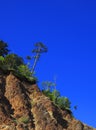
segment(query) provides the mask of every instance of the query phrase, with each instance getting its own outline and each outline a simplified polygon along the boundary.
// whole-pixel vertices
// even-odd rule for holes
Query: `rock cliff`
[[[53,104],[53,102],[48,99],[50,98],[47,97],[41,92],[36,84],[31,84],[25,81],[22,81],[16,77],[12,74],[8,74],[6,75],[2,73],[4,72],[0,72],[0,130],[96,130],[96,129],[90,127],[86,125],[72,117],[68,111],[64,110],[64,111],[59,108]]]

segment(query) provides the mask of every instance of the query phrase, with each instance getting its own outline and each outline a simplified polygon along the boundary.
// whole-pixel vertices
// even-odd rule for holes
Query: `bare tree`
[[[48,81],[43,81],[42,84],[43,90],[51,90],[49,91],[53,90],[57,90],[55,89],[56,85],[54,82]]]

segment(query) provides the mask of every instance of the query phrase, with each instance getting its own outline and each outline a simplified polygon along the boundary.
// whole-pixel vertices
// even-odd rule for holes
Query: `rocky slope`
[[[53,104],[54,103],[50,101],[48,97],[47,97],[41,92],[36,84],[31,84],[27,82],[23,81],[20,80],[13,75],[12,74],[6,75],[1,72],[0,73],[0,130],[96,130],[96,129],[90,127],[77,120],[70,115],[66,110],[63,111]]]

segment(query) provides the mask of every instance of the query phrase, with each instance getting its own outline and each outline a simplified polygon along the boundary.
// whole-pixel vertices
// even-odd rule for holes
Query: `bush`
[[[67,97],[60,96],[60,92],[55,89],[52,89],[50,88],[54,86],[50,85],[52,86],[50,87],[48,83],[50,82],[44,82],[44,84],[43,88],[46,88],[41,91],[45,94],[43,95],[45,95],[50,98],[51,101],[53,101],[53,103],[62,109],[70,110],[70,107],[71,103]],[[49,83],[54,84],[52,82]]]
[[[3,63],[4,61],[4,57],[2,56],[0,56],[0,62]]]
[[[4,56],[3,57],[9,53],[7,52],[9,52],[7,43],[3,42],[5,41],[0,40],[0,56]]]
[[[37,78],[36,80],[35,76],[34,78],[30,69],[27,65],[24,64],[23,58],[18,56],[17,54],[12,54],[14,53],[10,54],[7,53],[9,53],[8,46],[7,44],[2,41],[0,41],[0,68],[4,73],[9,74],[11,72],[16,76],[21,79],[26,80],[33,83],[36,83]]]
[[[23,76],[27,78],[32,76],[32,74],[28,67],[27,66],[22,64],[23,65],[18,66],[18,73],[19,73]]]
[[[23,59],[17,55],[15,54],[11,54],[7,55],[5,57],[1,56],[0,57],[0,69],[4,70],[3,71],[3,72],[8,73],[11,71],[14,75],[21,79],[25,79],[23,80],[27,79],[27,81],[34,82],[32,81],[36,82],[37,79],[34,77],[32,75],[31,71],[28,67],[28,66],[23,63]]]
[[[22,64],[24,64],[23,59],[17,55],[15,54],[8,54],[5,58],[4,63],[7,67],[8,70],[13,69],[17,69],[18,66]]]
[[[22,116],[24,117],[20,117],[18,120],[18,121],[26,124],[29,123],[29,117],[28,117]]]
[[[67,97],[62,97],[64,96],[61,97],[59,92],[56,90],[52,91],[52,92],[49,90],[43,90],[42,92],[48,97],[49,97],[52,102],[53,100],[53,103],[62,109],[65,109],[70,110],[70,107],[71,103]]]
[[[6,64],[3,62],[5,62],[5,58],[2,56],[0,56],[0,69],[4,71],[4,72],[8,70]]]
[[[61,109],[65,109],[70,110],[70,104],[71,104],[68,98],[66,97],[58,97],[57,100],[57,104]]]
[[[31,70],[27,67],[29,66],[23,64],[19,66],[18,65],[17,72],[17,76],[26,78],[29,82],[32,82],[37,80],[33,75],[32,77],[32,73]]]

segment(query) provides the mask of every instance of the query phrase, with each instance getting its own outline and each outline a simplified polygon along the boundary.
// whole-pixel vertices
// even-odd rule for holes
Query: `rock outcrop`
[[[47,97],[41,92],[36,84],[31,84],[25,81],[22,81],[18,79],[18,78],[11,74],[7,75],[4,75],[1,71],[0,73],[0,130],[96,130],[96,129],[90,127],[86,125],[72,117],[72,116],[68,111],[64,110],[62,110],[55,105],[54,104],[52,101],[50,101],[48,97]]]

